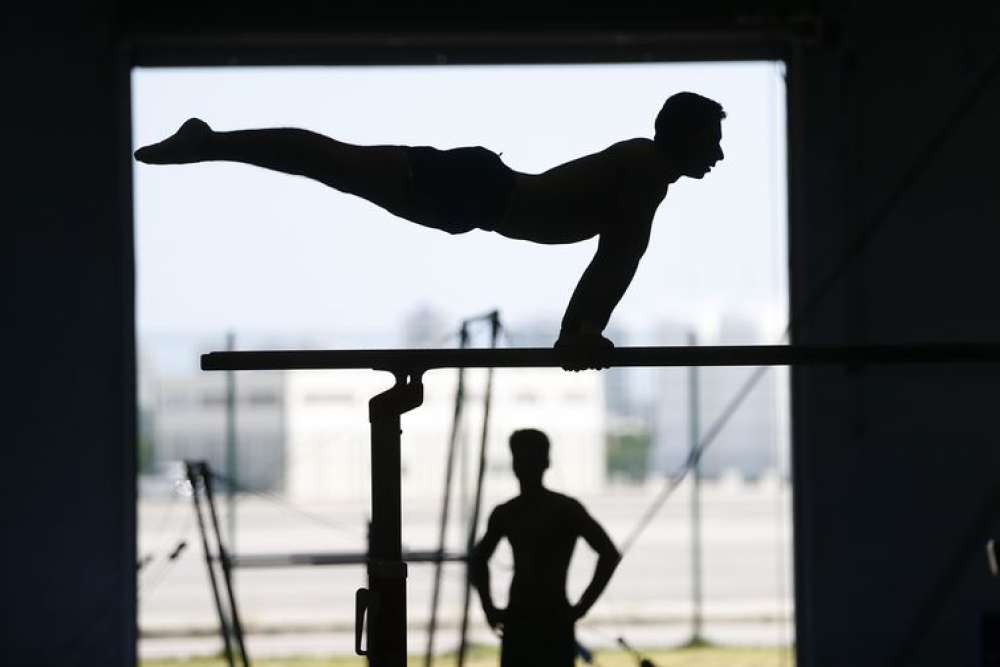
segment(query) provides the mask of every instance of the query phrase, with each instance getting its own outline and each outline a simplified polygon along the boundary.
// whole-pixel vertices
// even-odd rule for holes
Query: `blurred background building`
[[[725,409],[754,369],[611,369],[601,374],[571,374],[545,369],[499,370],[495,372],[487,448],[488,483],[514,488],[506,439],[517,428],[536,427],[548,432],[553,446],[550,484],[570,494],[598,492],[608,481],[638,483],[676,471],[688,457],[692,436],[692,387],[697,384],[698,423],[705,430]],[[367,400],[392,384],[388,376],[358,371],[289,371],[241,373],[236,383],[234,409],[239,454],[236,478],[245,490],[279,491],[293,501],[320,502],[366,496],[370,484]],[[227,403],[225,375],[163,368],[147,363],[140,392],[145,467],[148,473],[180,460],[202,457],[219,471],[226,470],[225,436]],[[751,480],[774,471],[785,474],[776,444],[785,442],[781,384],[786,376],[771,370],[757,385],[702,458],[702,474],[712,478],[729,472]],[[440,494],[455,402],[457,371],[439,370],[424,374],[425,401],[420,410],[403,416],[403,471],[406,494],[422,498]],[[750,319],[726,313],[713,330],[699,335],[694,324],[661,323],[657,335],[672,345],[761,343],[765,341],[765,328]],[[486,371],[468,371],[457,462],[465,480],[473,471],[481,437]],[[425,325],[437,316],[427,312],[407,325],[407,342],[429,344],[444,337],[442,325],[432,330]],[[530,329],[516,338],[538,344],[545,337]],[[628,333],[612,332],[618,342],[626,345]],[[155,338],[146,347],[155,358]]]
[[[321,502],[366,497],[370,488],[368,400],[391,385],[390,376],[367,372],[288,371],[240,374],[235,391],[236,436],[238,444],[238,468],[234,476],[245,491],[280,491],[293,501]],[[552,443],[550,484],[566,493],[577,494],[601,489],[605,479],[605,423],[603,382],[598,374],[575,376],[556,369],[499,370],[495,373],[487,447],[487,484],[499,484],[514,492],[507,439],[515,428],[538,427],[548,434]],[[225,437],[227,401],[224,374],[200,373],[162,377],[152,381],[144,412],[151,427],[147,452],[153,471],[185,459],[205,459],[216,471],[226,471]],[[436,497],[441,493],[457,383],[456,371],[438,370],[424,375],[425,400],[419,411],[403,416],[402,466],[406,493],[412,497]],[[477,464],[483,417],[485,372],[467,374],[466,401],[459,433],[459,463],[468,478]]]

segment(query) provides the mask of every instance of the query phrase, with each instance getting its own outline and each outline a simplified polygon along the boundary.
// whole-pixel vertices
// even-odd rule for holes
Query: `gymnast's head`
[[[691,92],[680,92],[669,97],[656,117],[654,143],[676,166],[681,175],[700,179],[724,156],[721,146],[721,121],[726,117],[726,113],[718,102]]]
[[[513,432],[509,439],[509,444],[512,455],[514,472],[522,486],[532,488],[541,486],[542,477],[549,464],[549,450],[550,446],[548,438],[544,433],[536,429],[521,429]]]

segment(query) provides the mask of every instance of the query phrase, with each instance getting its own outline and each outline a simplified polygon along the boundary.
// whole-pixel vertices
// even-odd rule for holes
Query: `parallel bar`
[[[301,566],[332,566],[366,564],[369,556],[364,552],[351,553],[343,552],[341,553],[316,553],[234,555],[230,555],[230,563],[233,568],[275,568]],[[465,555],[458,553],[446,553],[440,554],[436,551],[411,551],[402,553],[403,562],[412,563],[439,562],[460,562],[465,560]]]
[[[596,359],[608,367],[642,366],[761,366],[851,364],[1000,363],[1000,344],[970,343],[940,343],[936,344],[839,346],[723,346],[673,347],[621,347]],[[213,352],[201,356],[202,370],[356,369],[370,369],[394,372],[419,372],[440,368],[562,367],[565,357],[550,348],[507,348],[503,349],[407,349],[259,351]]]

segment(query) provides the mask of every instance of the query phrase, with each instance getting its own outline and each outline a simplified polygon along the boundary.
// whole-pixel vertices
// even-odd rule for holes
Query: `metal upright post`
[[[200,462],[200,472],[203,480],[209,512],[215,534],[217,539],[218,555],[222,570],[230,607],[231,626],[244,667],[249,667],[250,664],[246,648],[244,635],[233,588],[230,558],[222,540],[213,494],[211,473],[206,463]]]
[[[700,425],[699,379],[697,366],[689,366],[688,372],[689,416],[692,493],[691,500],[691,529],[692,631],[691,644],[698,644],[704,641],[702,633],[703,623],[702,555],[701,520],[701,502],[700,489],[701,477],[699,445],[701,440]],[[697,346],[696,334],[692,331],[688,335],[688,345]]]
[[[455,453],[464,401],[464,369],[458,369],[458,375],[452,425],[450,433],[445,473],[444,489],[439,531],[437,554],[439,559],[435,563],[430,616],[428,628],[427,646],[424,663],[426,667],[430,667],[433,661],[434,647],[443,563],[441,559],[445,551]],[[460,331],[459,347],[463,348],[467,347],[469,335],[467,322],[463,322]]]
[[[239,478],[238,473],[238,459],[236,425],[236,380],[234,371],[228,371],[225,376],[226,392],[226,467],[227,489],[227,532],[228,542],[232,551],[236,551],[236,482]],[[227,350],[235,351],[236,339],[234,331],[228,331],[227,336]]]
[[[478,521],[482,499],[482,487],[485,475],[487,453],[488,433],[494,372],[494,368],[490,367],[487,372],[487,382],[484,400],[484,412],[480,446],[477,480],[472,516],[469,522],[465,567],[465,585],[460,634],[460,640],[457,661],[458,667],[463,667],[467,648],[467,636],[470,604],[471,598],[471,581],[470,558],[475,545]],[[499,314],[494,312],[491,318],[491,348],[495,348],[500,329]]]
[[[388,390],[372,398],[369,403],[371,430],[372,517],[370,530],[368,568],[369,587],[358,591],[356,599],[355,649],[358,654],[367,656],[371,667],[405,667],[407,659],[406,624],[406,565],[402,558],[401,525],[400,415],[417,407],[423,402],[423,387],[419,373],[395,373],[396,384]],[[362,626],[367,616],[367,647],[363,650],[360,644]]]
[[[199,480],[203,463],[197,462],[185,461],[186,474],[191,487],[194,509],[197,519],[214,601],[217,612],[219,617],[222,637],[227,660],[229,667],[236,667],[230,637],[229,621],[225,613],[219,593],[216,575],[199,499]]]

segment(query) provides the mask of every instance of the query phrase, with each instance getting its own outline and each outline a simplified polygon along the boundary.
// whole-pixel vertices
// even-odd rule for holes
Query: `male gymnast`
[[[724,156],[721,146],[721,120],[727,116],[719,103],[694,93],[680,92],[668,98],[654,121],[654,138],[631,138],[537,174],[520,173],[506,166],[497,154],[481,146],[440,150],[428,146],[354,145],[303,129],[289,128],[256,129],[217,132],[197,117],[187,120],[171,137],[135,151],[136,160],[151,164],[177,164],[210,161],[233,161],[309,178],[346,193],[358,196],[410,222],[456,234],[480,228],[510,238],[545,244],[575,243],[598,236],[598,250],[576,286],[563,317],[556,349],[562,352],[564,369],[576,370],[605,366],[601,360],[614,345],[601,334],[629,285],[648,244],[654,213],[672,184],[683,176],[701,180]]]

